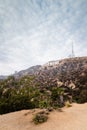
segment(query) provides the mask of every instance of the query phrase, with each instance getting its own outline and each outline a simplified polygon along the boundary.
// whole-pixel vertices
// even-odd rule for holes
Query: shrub
[[[49,102],[45,101],[40,101],[39,104],[39,106],[41,109],[49,107]]]
[[[79,103],[83,103],[87,102],[87,89],[85,89],[81,91],[79,95]]]
[[[48,118],[47,114],[44,112],[40,112],[36,114],[33,119],[34,124],[38,124],[46,122]]]

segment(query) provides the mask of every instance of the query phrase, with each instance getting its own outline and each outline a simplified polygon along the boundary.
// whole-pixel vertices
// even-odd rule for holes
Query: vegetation
[[[47,121],[48,117],[47,112],[46,114],[43,110],[42,112],[39,112],[34,116],[33,121],[35,124],[39,124],[43,123]]]
[[[10,76],[11,77],[7,77],[9,78],[0,82],[0,114],[2,114],[15,111],[23,109],[41,108],[48,108],[56,106],[57,107],[62,105],[58,105],[61,104],[59,95],[60,95],[62,90],[58,88],[54,87],[52,88],[48,87],[50,88],[42,88],[39,86],[39,82],[38,85],[34,76],[25,76],[20,79],[15,79],[14,77]]]

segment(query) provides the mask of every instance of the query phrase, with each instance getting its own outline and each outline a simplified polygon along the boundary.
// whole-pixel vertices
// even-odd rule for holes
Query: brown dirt
[[[7,114],[1,115],[0,116],[0,130],[87,130],[87,103],[83,104],[73,104],[72,107],[68,108],[64,108],[63,107],[62,112],[56,111],[51,112],[49,116],[49,118],[47,122],[39,125],[34,125],[32,121],[32,117],[34,116],[35,112],[31,110],[24,110],[20,111]],[[40,110],[36,110],[36,112],[38,111]]]

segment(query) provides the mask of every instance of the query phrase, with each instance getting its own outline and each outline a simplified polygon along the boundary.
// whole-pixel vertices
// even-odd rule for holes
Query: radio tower
[[[72,41],[72,55],[71,56],[72,58],[75,57],[74,50],[74,46]]]

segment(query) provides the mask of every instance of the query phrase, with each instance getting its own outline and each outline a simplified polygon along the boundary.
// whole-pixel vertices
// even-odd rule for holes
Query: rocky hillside
[[[19,72],[14,74],[13,76],[16,78],[18,78],[22,77],[26,75],[33,75],[37,73],[41,67],[41,65],[35,65],[37,66],[33,66],[25,70],[19,71]]]
[[[18,78],[22,77],[26,75],[34,75],[39,76],[37,75],[41,76],[43,75],[44,77],[44,74],[47,78],[47,76],[55,78],[56,77],[61,79],[61,75],[67,75],[63,77],[62,80],[65,78],[71,79],[76,78],[74,77],[76,73],[79,73],[81,77],[81,75],[84,76],[87,71],[86,72],[87,68],[87,57],[76,57],[74,58],[68,58],[60,60],[54,61],[50,61],[47,63],[41,66],[42,65],[39,65],[33,66],[25,70],[22,70],[12,75],[17,78]],[[5,79],[8,77],[4,76],[0,76],[0,79]]]
[[[77,57],[75,58],[71,58],[58,61],[53,61],[46,64],[42,66],[38,66],[30,68],[29,70],[25,70],[20,72],[15,75],[9,77],[5,80],[0,81],[0,112],[1,114],[24,109],[41,108],[47,108],[52,107],[54,108],[59,107],[63,107],[67,101],[71,103],[71,102],[75,102],[82,103],[87,102],[87,57]]]
[[[32,75],[36,74],[39,69],[40,67],[41,69],[41,65],[35,65],[37,66],[33,66],[25,70],[22,70],[13,74],[12,76],[14,76],[16,78],[20,78],[26,75]],[[0,80],[6,79],[9,78],[7,77],[11,75],[5,76],[4,75],[0,75]]]
[[[71,58],[65,59],[58,61],[54,61],[53,63],[53,61],[42,66],[38,69],[37,73],[34,74],[37,76],[37,80],[39,80],[45,83],[46,82],[49,80],[53,81],[51,80],[55,81],[53,82],[57,81],[65,83],[66,85],[70,82],[72,82],[76,83],[80,81],[80,82],[82,85],[86,84],[87,74],[87,57],[74,57],[76,58]]]
[[[47,64],[43,65],[40,69],[39,73],[42,74],[40,73],[45,73],[51,77],[57,76],[60,77],[60,75],[65,74],[66,74],[66,78],[71,79],[75,78],[72,76],[76,73],[74,72],[78,73],[83,76],[83,74],[84,76],[86,71],[87,73],[87,57],[76,57],[74,58],[70,58],[57,61],[51,62],[50,62]]]
[[[68,79],[69,80],[73,80],[77,78],[77,75],[79,75],[79,77],[84,77],[86,75],[87,71],[87,57],[77,57],[73,58],[70,58],[64,59],[57,61],[51,61],[46,64],[45,64],[41,66],[41,65],[34,66],[27,69],[19,72],[13,75],[16,77],[21,77],[25,75],[36,75],[36,76],[41,78],[42,77],[47,78],[47,77],[55,79],[56,78],[57,78],[63,81],[64,80]]]
[[[68,91],[68,94],[71,98],[73,95],[73,99],[77,100],[77,102],[83,102],[87,101],[87,57],[77,57],[73,58],[69,58],[58,61],[53,61],[48,63],[41,67],[37,74],[37,81],[41,84],[39,85],[43,88],[47,88],[56,86],[56,87],[58,86],[64,89],[66,89],[66,94]],[[71,89],[70,91],[68,90]]]
[[[78,100],[78,102],[82,102],[87,101],[87,57],[77,57],[73,58],[69,58],[58,61],[53,61],[48,63],[41,67],[42,68],[38,71],[37,78],[38,82],[40,82],[40,86],[44,88],[45,87],[50,88],[48,87],[59,86],[63,88],[67,88],[68,87],[69,89],[73,89],[73,98],[76,100]],[[71,95],[70,92],[69,95]]]

